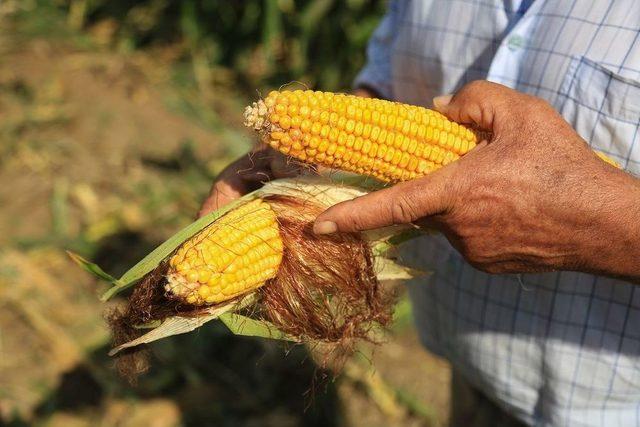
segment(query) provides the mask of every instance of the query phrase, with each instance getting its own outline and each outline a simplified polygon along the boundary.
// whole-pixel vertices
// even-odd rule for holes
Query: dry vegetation
[[[375,352],[373,364],[356,356],[337,380],[327,380],[328,373],[318,371],[306,349],[299,347],[285,350],[281,343],[231,336],[224,328],[212,323],[193,334],[173,338],[151,346],[156,358],[152,372],[134,389],[117,378],[108,359],[109,337],[102,318],[103,309],[96,296],[104,287],[81,271],[66,256],[63,249],[74,249],[117,275],[180,227],[190,222],[213,177],[229,160],[248,148],[252,141],[241,128],[241,111],[247,97],[220,67],[204,92],[192,62],[179,61],[184,55],[184,44],[176,43],[129,50],[118,49],[113,17],[80,24],[69,10],[34,1],[0,2],[0,183],[0,394],[0,425],[90,426],[257,425],[295,426],[300,425],[424,425],[446,423],[448,367],[422,350],[409,323],[407,305],[401,305],[394,338]]]

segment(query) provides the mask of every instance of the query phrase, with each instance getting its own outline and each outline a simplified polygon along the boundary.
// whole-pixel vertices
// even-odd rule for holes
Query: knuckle
[[[470,264],[482,265],[486,259],[482,245],[477,244],[473,239],[461,237],[461,253]]]
[[[499,264],[491,263],[481,263],[478,268],[479,270],[489,274],[499,274],[504,272],[504,269]]]
[[[480,264],[480,266],[479,270],[489,274],[499,274],[503,272],[503,269],[499,264],[485,263],[484,264]]]
[[[484,80],[475,80],[465,85],[465,89],[471,92],[480,91],[485,90],[490,84],[488,81]]]
[[[481,80],[477,80],[469,83],[464,86],[455,94],[454,99],[457,103],[465,103],[471,100],[476,98],[479,93],[482,93],[482,89],[484,86],[484,82]]]
[[[336,223],[340,231],[350,232],[353,231],[360,231],[362,224],[362,219],[355,213],[360,212],[354,207],[352,207],[353,202],[349,201],[342,205],[337,206],[329,210],[331,214],[331,221]]]
[[[525,102],[521,103],[520,104],[526,114],[535,117],[541,113],[548,113],[554,111],[552,106],[545,100],[541,98],[535,96],[529,95],[525,95]]]
[[[404,195],[396,196],[390,205],[390,209],[391,217],[393,224],[403,224],[411,222],[418,219],[417,213],[412,201]]]
[[[350,217],[346,219],[346,221],[340,226],[339,224],[339,229],[342,231],[350,232],[354,232],[363,230],[363,224],[361,220],[359,218],[355,217]]]
[[[367,229],[367,213],[360,208],[354,201],[349,201],[340,206],[340,209],[335,211],[333,218],[337,225],[340,231],[349,232],[357,232]]]
[[[474,80],[463,87],[462,90],[466,92],[468,96],[481,100],[492,100],[489,102],[494,103],[497,99],[501,99],[509,96],[511,90],[505,86],[485,80]]]
[[[479,122],[493,128],[494,116],[494,109],[495,105],[494,102],[488,99],[484,98],[478,102],[479,113],[480,117],[479,118]]]

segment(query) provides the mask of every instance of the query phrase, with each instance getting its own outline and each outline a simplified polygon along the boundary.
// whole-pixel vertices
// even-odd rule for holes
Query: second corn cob
[[[170,259],[166,289],[172,294],[190,304],[198,305],[222,302],[244,293],[257,289],[276,276],[283,254],[283,245],[275,212],[267,202],[257,199],[232,210],[182,245]]]
[[[265,98],[248,107],[245,112],[246,125],[262,133],[265,142],[274,148],[299,160],[375,177],[386,182],[402,181],[422,176],[456,160],[478,144],[478,135],[470,129],[449,120],[443,115],[433,110],[384,100],[307,90],[273,91]]]

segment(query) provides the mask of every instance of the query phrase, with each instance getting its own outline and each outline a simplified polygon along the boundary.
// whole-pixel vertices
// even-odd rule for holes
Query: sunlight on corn
[[[283,245],[275,212],[267,202],[257,199],[239,207],[231,211],[184,243],[169,260],[166,290],[191,304],[199,305],[221,302],[261,287],[267,281],[275,277],[282,259]]]
[[[307,90],[273,91],[264,99],[255,102],[245,109],[245,125],[257,131],[262,135],[263,141],[276,150],[304,162],[375,177],[384,182],[399,182],[423,176],[456,160],[474,148],[481,139],[487,136],[449,120],[439,112],[421,107],[383,100],[336,93]],[[595,152],[601,159],[618,168],[617,163],[601,152]]]
[[[384,100],[307,90],[273,91],[265,98],[248,107],[245,112],[245,124],[263,134],[265,142],[274,148],[299,160],[375,177],[386,182],[403,181],[425,175],[455,160],[472,149],[478,142],[478,136],[470,129],[449,120],[443,115],[433,110]]]

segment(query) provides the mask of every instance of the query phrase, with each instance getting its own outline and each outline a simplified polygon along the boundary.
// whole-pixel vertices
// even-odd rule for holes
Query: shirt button
[[[525,45],[525,39],[521,36],[516,34],[511,36],[510,36],[507,41],[507,46],[511,51],[515,51],[520,49],[524,47]]]

